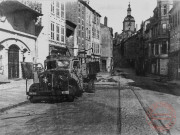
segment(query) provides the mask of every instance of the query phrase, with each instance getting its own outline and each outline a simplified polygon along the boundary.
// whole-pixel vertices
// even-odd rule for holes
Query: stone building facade
[[[85,39],[86,41],[85,36],[85,6],[80,2],[82,1],[76,0],[74,1],[70,1],[66,2],[66,19],[76,24],[77,25],[74,33],[75,37],[73,38],[75,38],[74,43],[74,55],[77,56],[79,51],[82,51],[85,47]]]
[[[89,5],[89,1],[87,0],[86,1],[81,0],[77,0],[73,1],[70,1],[66,2],[66,19],[76,24],[77,26],[75,30],[75,37],[76,35],[74,42],[74,54],[76,57],[79,53],[79,55],[81,58],[85,57],[89,58],[86,60],[91,60],[93,59],[100,60],[100,47],[101,49],[100,42],[100,19],[101,15],[97,12]],[[83,63],[85,59],[82,59],[82,61]],[[87,51],[85,53],[85,50],[89,50]]]
[[[112,28],[108,27],[107,24],[107,17],[105,17],[104,20],[104,24],[101,24],[101,31],[100,29],[101,33],[101,59],[100,64],[101,62],[100,66],[101,64],[101,71],[106,71],[110,72],[113,68],[112,65],[113,67],[113,53],[112,55],[113,51],[113,32]]]
[[[171,11],[170,10],[171,17],[170,22],[171,26],[170,37],[170,42],[169,59],[169,75],[170,79],[176,80],[174,79],[179,80],[180,78],[180,1],[174,1],[173,3],[173,7]]]
[[[171,6],[172,3],[169,1],[158,0],[156,8],[154,9],[154,13],[153,17],[150,18],[150,25],[147,31],[150,35],[150,39],[148,39],[150,53],[149,60],[150,66],[150,73],[163,76],[167,76],[168,74],[168,65],[169,57],[168,59],[169,43],[169,12],[171,8],[172,4]]]
[[[38,12],[32,9],[18,1],[12,1],[6,0],[0,2],[0,55],[0,80],[5,80],[5,78],[11,79],[18,78],[22,78],[22,68],[21,63],[24,62],[30,62],[34,63],[36,62],[37,52],[37,44],[36,27],[35,22],[37,21],[37,17],[43,15]]]

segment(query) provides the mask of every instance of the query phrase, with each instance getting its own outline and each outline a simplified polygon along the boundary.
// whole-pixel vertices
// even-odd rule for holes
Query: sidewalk
[[[162,83],[166,83],[168,85],[172,85],[176,86],[175,85],[179,87],[180,87],[180,81],[177,80],[169,81],[166,79],[164,79],[168,77],[161,77],[157,75],[149,74],[148,74],[145,76],[137,76],[134,70],[135,69],[127,68],[117,68],[116,70],[116,74],[118,73],[123,76],[125,77],[129,76],[128,75],[132,77],[135,76],[137,78],[143,78],[150,79],[152,81]],[[117,72],[118,71],[120,72]]]
[[[10,83],[1,84],[0,87],[0,112],[3,112],[7,110],[8,109],[13,108],[17,106],[28,102],[26,92],[26,80],[20,80],[16,81],[10,81]],[[28,80],[28,87],[32,84],[32,80]]]

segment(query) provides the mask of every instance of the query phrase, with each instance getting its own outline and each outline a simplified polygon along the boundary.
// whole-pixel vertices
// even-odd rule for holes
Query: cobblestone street
[[[56,135],[63,134],[67,135],[74,134],[80,135],[78,134],[97,135],[102,134],[113,135],[117,134],[128,135],[157,135],[155,134],[179,135],[180,119],[179,113],[180,111],[178,107],[180,103],[178,95],[175,95],[175,93],[167,92],[168,89],[174,91],[178,86],[174,85],[169,89],[169,87],[165,87],[166,85],[160,82],[156,82],[152,77],[141,77],[137,76],[130,70],[122,70],[119,75],[117,72],[115,76],[111,76],[108,74],[100,74],[96,83],[96,89],[95,93],[84,93],[83,96],[77,99],[71,103],[67,102],[57,103],[41,102],[33,104],[26,101],[26,103],[21,105],[21,104],[3,111],[0,115],[1,122],[0,123],[0,134],[14,135],[19,135],[32,134],[37,135],[42,134],[51,135],[49,134]],[[164,131],[160,131],[156,128],[152,128],[148,123],[149,117],[147,117],[147,112],[149,108],[152,104],[162,102],[162,101],[167,103],[171,105],[176,112],[176,120],[173,126],[168,130]],[[20,93],[24,95],[25,88],[22,84],[22,88]],[[8,89],[9,91],[18,89],[13,87]],[[163,123],[166,125],[165,121],[161,120],[161,124]],[[12,99],[15,98],[16,94],[12,95]],[[120,82],[120,88],[119,85],[119,80]]]
[[[103,82],[96,82],[96,89],[95,93],[84,93],[83,96],[76,100],[72,103],[65,102],[59,103],[38,103],[34,104],[28,103],[12,109],[6,111],[0,115],[1,122],[0,123],[0,134],[14,135],[35,134],[48,134],[56,135],[63,134],[78,134],[76,135],[82,134],[93,135],[100,134],[104,135],[105,134],[109,135],[110,134],[114,135],[115,134],[142,134],[155,135],[156,131],[152,130],[146,121],[146,115],[144,111],[136,97],[131,89],[123,88],[123,87],[119,89],[118,84],[116,79],[118,78],[123,79],[118,76],[114,76],[114,80],[111,76],[111,82],[105,81],[105,80],[109,80],[109,76],[104,76]],[[128,81],[126,79],[120,83]],[[103,77],[99,76],[100,81]]]

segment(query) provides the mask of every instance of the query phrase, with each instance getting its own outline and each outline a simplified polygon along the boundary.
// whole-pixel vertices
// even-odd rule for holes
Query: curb
[[[13,108],[15,108],[26,104],[30,102],[28,101],[24,101],[19,103],[6,107],[0,109],[0,113],[2,113]]]
[[[166,128],[164,123],[162,121],[158,121],[160,120],[153,122],[155,121],[151,121],[153,120],[149,117],[151,116],[148,116],[148,109],[146,108],[150,108],[150,106],[146,104],[141,101],[142,98],[140,94],[135,92],[134,90],[136,90],[132,87],[130,88],[133,93],[137,99],[145,113],[146,116],[148,120],[150,120],[153,124],[154,128],[158,135],[170,135],[170,131],[171,130],[167,129],[164,131],[163,132],[158,130],[157,127],[154,126],[155,125],[158,123],[159,124],[163,127]]]

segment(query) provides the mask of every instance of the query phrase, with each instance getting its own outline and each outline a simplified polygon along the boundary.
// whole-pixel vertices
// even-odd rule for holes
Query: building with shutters
[[[37,52],[38,50],[37,62],[44,64],[44,61],[48,55],[58,54],[59,55],[66,55],[67,50],[66,41],[66,13],[65,15],[66,10],[65,5],[65,1],[61,0],[48,0],[46,1],[40,1],[42,6],[42,12],[43,16],[41,18],[40,17],[43,28],[39,35],[38,36],[37,43],[38,47]]]

